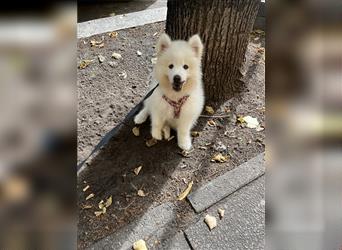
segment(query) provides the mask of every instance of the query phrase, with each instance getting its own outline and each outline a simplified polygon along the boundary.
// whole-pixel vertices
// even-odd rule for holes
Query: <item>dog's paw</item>
[[[162,140],[162,135],[161,131],[156,130],[152,130],[152,137],[157,140]]]
[[[142,118],[142,116],[138,114],[138,116],[137,114],[134,118],[134,123],[137,124],[141,124],[145,121],[144,118],[143,116]]]
[[[167,140],[170,138],[170,127],[168,126],[164,126],[163,131],[164,139]]]
[[[183,150],[189,151],[192,147],[191,139],[189,138],[185,138],[187,139],[183,139],[178,142],[178,146]]]

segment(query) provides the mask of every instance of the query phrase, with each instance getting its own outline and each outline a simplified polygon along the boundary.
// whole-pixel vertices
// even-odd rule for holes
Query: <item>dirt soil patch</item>
[[[168,238],[181,229],[185,229],[194,218],[195,214],[187,201],[177,201],[177,197],[187,186],[190,181],[194,181],[193,189],[230,170],[264,151],[265,132],[250,128],[239,122],[237,118],[249,115],[258,119],[263,128],[265,124],[265,90],[264,86],[265,64],[264,34],[252,33],[246,56],[246,63],[241,71],[244,76],[242,80],[246,83],[246,91],[223,104],[216,110],[213,116],[204,111],[193,131],[198,131],[199,136],[193,138],[193,151],[187,156],[181,155],[175,139],[158,143],[152,147],[146,147],[146,140],[150,138],[150,126],[148,122],[140,126],[140,137],[135,137],[132,132],[133,122],[126,124],[118,137],[113,140],[91,160],[86,169],[78,179],[78,203],[79,209],[78,248],[83,249],[100,239],[118,230],[130,222],[138,218],[149,208],[170,200],[177,206],[176,227],[170,228]],[[152,66],[151,58],[155,56],[154,46],[159,35],[163,30],[166,23],[162,22],[119,31],[116,39],[104,34],[78,40],[78,64],[83,60],[93,60],[87,67],[78,70],[78,93],[79,97],[78,128],[78,160],[84,159],[104,134],[122,121],[124,117],[146,94]],[[98,205],[101,200],[106,200],[110,195],[114,200],[103,215],[95,216],[94,212],[99,210]],[[215,163],[210,160],[220,151],[229,158],[226,163]],[[103,42],[103,47],[90,46],[93,40]],[[117,60],[111,57],[113,52],[121,53],[122,59]],[[142,165],[141,172],[137,176],[133,170]],[[142,197],[138,195],[138,190],[143,190],[146,196]],[[105,56],[105,61],[99,62],[99,55]],[[87,196],[92,193],[94,197],[86,200]],[[141,51],[142,55],[138,55],[137,51]],[[88,190],[82,190],[89,185]]]

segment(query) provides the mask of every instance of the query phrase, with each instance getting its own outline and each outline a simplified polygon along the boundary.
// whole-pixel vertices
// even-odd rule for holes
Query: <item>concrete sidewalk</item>
[[[264,249],[265,245],[264,241],[265,231],[265,199],[264,154],[262,153],[245,163],[239,166],[235,169],[235,173],[228,172],[222,176],[218,177],[192,193],[189,200],[193,201],[193,194],[196,194],[196,202],[205,204],[207,208],[194,211],[192,221],[184,232],[177,230],[177,225],[175,221],[177,214],[176,205],[172,203],[166,203],[150,209],[138,220],[128,225],[121,230],[97,242],[89,249],[115,249],[126,250],[130,249],[135,241],[143,238],[146,242],[149,250],[154,249],[186,250],[189,249],[201,250],[212,249],[218,250],[235,249],[254,249],[252,250]],[[217,227],[210,231],[208,227],[204,222],[204,218],[207,213],[217,218]],[[206,192],[215,192],[215,187],[221,198],[209,199]],[[224,195],[222,187],[223,182],[233,184],[234,188],[227,188]],[[225,209],[225,216],[220,220],[217,212],[218,208]],[[245,176],[242,171],[246,172]]]

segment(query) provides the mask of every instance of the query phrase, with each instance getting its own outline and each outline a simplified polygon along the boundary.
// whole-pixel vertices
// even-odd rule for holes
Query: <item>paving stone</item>
[[[265,177],[262,176],[247,185],[226,198],[206,211],[197,222],[185,230],[186,236],[193,250],[205,250],[210,249],[221,250],[251,249],[254,250],[265,249],[265,244],[264,240],[265,234],[265,194],[264,190],[265,182]],[[211,232],[208,227],[204,222],[204,218],[206,214],[209,214],[216,217],[218,224]],[[224,209],[225,213],[224,217],[220,221],[217,209],[219,208]]]
[[[183,232],[179,232],[171,239],[163,243],[159,249],[172,250],[191,250],[191,249],[187,241]]]
[[[264,152],[243,164],[237,167],[221,176],[220,176],[201,187],[193,192],[187,197],[196,212],[200,212],[206,209],[234,192],[245,185],[264,174],[265,170],[264,161]]]
[[[171,203],[165,203],[147,211],[141,218],[135,221],[128,225],[118,232],[106,237],[99,241],[89,248],[95,250],[102,249],[125,250],[131,250],[134,242],[140,239],[144,239],[147,243],[147,247],[150,249],[154,249],[155,241],[167,236],[167,231],[171,227],[175,226],[175,221],[174,219],[176,215],[175,206]]]

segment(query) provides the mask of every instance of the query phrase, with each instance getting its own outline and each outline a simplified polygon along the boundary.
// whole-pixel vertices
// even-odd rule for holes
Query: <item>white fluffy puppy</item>
[[[170,137],[170,127],[177,131],[178,146],[184,150],[188,150],[192,147],[190,131],[196,122],[203,108],[204,102],[204,94],[202,81],[201,62],[203,47],[200,37],[197,35],[192,36],[188,41],[177,40],[171,41],[170,37],[166,34],[162,34],[157,44],[157,62],[154,68],[154,77],[159,84],[151,96],[144,101],[144,108],[135,116],[134,120],[136,124],[140,124],[144,122],[150,114],[152,127],[151,131],[152,137],[158,140],[162,140],[162,134],[166,140]]]

